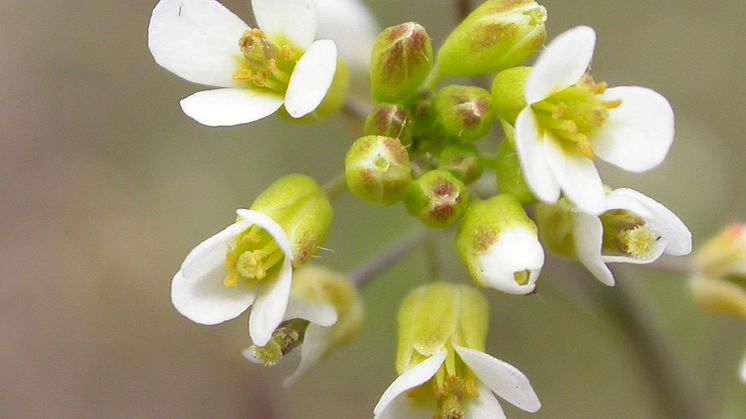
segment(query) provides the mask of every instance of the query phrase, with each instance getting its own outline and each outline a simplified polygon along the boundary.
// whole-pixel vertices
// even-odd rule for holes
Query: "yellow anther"
[[[283,44],[281,48],[281,58],[285,61],[290,61],[294,59],[294,55],[295,55],[291,46],[286,44]]]
[[[224,286],[229,287],[235,287],[239,285],[241,279],[237,272],[233,271],[229,271],[228,275],[224,278],[223,282]]]
[[[241,69],[233,73],[232,79],[239,81],[250,81],[253,75],[250,69]]]
[[[262,256],[255,251],[248,251],[241,254],[238,259],[236,266],[236,271],[243,277],[249,279],[264,279],[266,276],[266,270],[262,262]]]
[[[655,243],[658,239],[657,234],[651,229],[644,225],[642,225],[630,230],[624,232],[622,238],[628,254],[633,257],[643,259],[649,256],[653,249]]]
[[[556,119],[560,119],[564,116],[568,109],[567,103],[561,102],[556,106],[556,108],[552,113],[552,118]]]
[[[618,100],[608,101],[603,103],[606,108],[609,109],[615,109],[621,106],[622,102],[622,100],[620,99],[616,99]]]
[[[257,73],[251,78],[251,82],[256,86],[261,88],[262,87],[266,87],[267,85],[267,75],[264,73]]]
[[[577,144],[578,150],[580,154],[589,159],[594,159],[594,154],[591,142],[587,136],[579,132],[575,137]]]

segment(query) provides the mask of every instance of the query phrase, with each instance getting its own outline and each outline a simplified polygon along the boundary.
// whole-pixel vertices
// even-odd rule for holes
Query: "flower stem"
[[[341,193],[347,190],[346,178],[344,173],[340,173],[332,179],[325,183],[322,187],[322,189],[331,201],[333,201],[338,198]]]
[[[427,239],[425,242],[425,248],[427,253],[427,257],[429,261],[430,273],[430,279],[433,281],[443,279],[444,272],[444,268],[440,254],[439,247],[439,235],[437,230],[430,230],[427,235]]]
[[[344,113],[356,119],[363,121],[365,120],[367,116],[372,110],[372,106],[362,101],[352,97],[353,96],[348,96],[344,104],[343,109]]]
[[[619,272],[615,273],[618,281],[616,287],[598,292],[599,301],[603,301],[603,306],[609,317],[630,340],[656,391],[664,413],[663,417],[679,419],[701,419],[707,417],[707,411],[691,378],[692,374],[682,368],[681,361],[675,352],[653,309],[636,284],[632,281],[619,281]]]
[[[351,280],[361,289],[367,282],[380,274],[390,267],[397,263],[422,245],[427,236],[427,231],[418,230],[414,232],[404,236],[385,248],[362,265],[350,275]]]
[[[471,11],[471,4],[470,0],[455,0],[455,4],[457,15],[458,22],[460,22],[468,16]]]

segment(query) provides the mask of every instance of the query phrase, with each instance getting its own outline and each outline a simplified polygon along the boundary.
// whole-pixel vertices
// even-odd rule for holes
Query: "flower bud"
[[[526,80],[532,71],[532,67],[515,67],[499,72],[493,81],[491,93],[497,116],[512,126],[514,126],[518,115],[526,106],[524,94]]]
[[[367,117],[365,121],[364,130],[366,135],[380,135],[399,139],[405,147],[412,144],[412,138],[414,121],[409,111],[404,106],[393,104],[378,104]]]
[[[480,351],[484,351],[489,321],[488,304],[483,295],[475,288],[465,285],[457,285],[444,282],[436,282],[417,288],[409,293],[400,307],[398,315],[399,337],[396,366],[398,372],[402,373],[421,360],[420,356],[430,356],[451,345],[465,346]]]
[[[377,102],[396,102],[414,95],[429,73],[432,67],[433,56],[431,40],[425,29],[420,25],[414,22],[409,22],[387,28],[378,36],[372,51],[370,74],[372,95]]]
[[[461,215],[468,204],[469,195],[464,183],[445,170],[434,170],[425,174],[411,183],[407,189],[404,199],[408,212],[428,226],[439,228],[446,227],[454,223]]]
[[[316,182],[311,178],[304,175],[296,174],[282,177],[276,181],[257,197],[250,209],[264,213],[274,219],[283,229],[287,234],[294,256],[293,265],[298,266],[302,265],[315,255],[318,249],[326,239],[333,217],[333,210],[328,198]]]
[[[497,179],[498,188],[501,193],[506,193],[514,196],[524,205],[534,204],[538,201],[525,182],[517,151],[514,146],[514,129],[510,124],[503,122],[503,127],[506,137],[498,146],[496,163],[495,168]]]
[[[492,98],[490,93],[483,89],[478,87],[452,85],[441,89],[437,94],[435,100],[435,108],[443,128],[451,135],[460,139],[469,140],[476,140],[481,138],[489,132],[494,120]]]
[[[355,195],[369,202],[386,206],[392,205],[400,200],[411,181],[410,163],[407,152],[400,140],[380,135],[371,135],[362,137],[355,141],[347,153],[345,159],[345,174],[348,187]]]
[[[481,177],[483,170],[480,153],[474,145],[470,144],[452,144],[444,148],[441,152],[438,158],[438,168],[447,171],[466,184],[470,184]]]
[[[690,286],[695,302],[704,309],[715,313],[735,315],[746,318],[746,224],[736,224],[725,229],[707,242],[695,256],[694,274],[690,282]]]
[[[471,203],[464,216],[456,236],[456,247],[460,257],[465,264],[476,284],[485,287],[492,287],[501,291],[513,294],[527,294],[532,292],[544,261],[544,253],[537,237],[537,227],[527,215],[518,200],[510,195],[502,194],[485,201]]]
[[[546,9],[532,0],[488,0],[477,8],[451,32],[438,53],[438,70],[445,75],[471,76],[496,72],[518,65],[539,49],[545,38],[546,33],[544,23],[546,19]]]

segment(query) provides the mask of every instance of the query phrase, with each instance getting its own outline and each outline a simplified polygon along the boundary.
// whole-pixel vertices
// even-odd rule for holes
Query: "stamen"
[[[294,349],[302,344],[304,339],[306,329],[309,323],[308,321],[300,319],[292,319],[281,324],[274,332],[270,341],[263,347],[252,345],[250,349],[256,359],[260,361],[266,366],[274,366],[286,355]]]
[[[659,238],[655,231],[654,231],[645,225],[642,225],[630,230],[625,231],[622,238],[629,255],[639,259],[643,259],[649,256],[653,249],[654,244]]]
[[[253,73],[248,69],[240,69],[233,74],[232,78],[237,81],[250,81],[253,75]]]

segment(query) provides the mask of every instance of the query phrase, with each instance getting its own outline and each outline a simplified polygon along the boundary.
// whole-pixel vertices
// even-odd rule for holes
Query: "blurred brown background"
[[[358,134],[356,126],[341,115],[314,126],[296,126],[273,118],[243,127],[215,129],[200,126],[181,113],[177,100],[199,89],[155,65],[146,46],[147,26],[154,1],[0,0],[0,349],[0,418],[180,417],[345,418],[370,417],[373,405],[394,378],[395,311],[405,292],[425,279],[427,269],[419,253],[366,288],[367,324],[358,342],[335,353],[290,390],[280,388],[287,369],[264,369],[244,361],[240,352],[248,343],[245,316],[219,327],[202,327],[183,318],[170,306],[170,279],[190,248],[231,221],[235,208],[248,205],[256,194],[283,173],[304,172],[324,182],[340,171],[347,146]],[[579,24],[592,25],[599,33],[593,73],[597,80],[653,87],[670,99],[677,113],[677,138],[666,164],[650,174],[634,175],[603,166],[601,171],[611,186],[633,186],[665,203],[689,224],[697,243],[727,222],[746,219],[744,118],[746,6],[742,1],[683,2],[679,0],[547,1],[550,37]],[[661,418],[648,377],[630,349],[630,342],[596,312],[569,303],[551,286],[530,299],[489,293],[493,319],[488,349],[528,374],[545,407],[531,416],[502,403],[511,418]],[[636,281],[643,291],[712,417],[745,418],[746,386],[737,384],[735,367],[746,345],[743,323],[702,313],[691,304],[683,277],[650,273],[633,267],[621,271],[618,281]],[[338,215],[323,263],[347,271],[414,224],[400,207],[379,211],[347,195],[334,204]],[[368,2],[384,26],[414,19],[427,27],[438,46],[455,20],[451,0],[377,0]],[[543,273],[542,282],[556,282],[577,272],[561,261]],[[252,18],[248,0],[225,0],[224,4],[248,21]],[[448,271],[455,280],[466,280],[465,272],[449,249]]]

